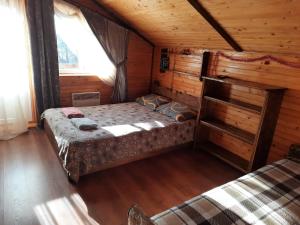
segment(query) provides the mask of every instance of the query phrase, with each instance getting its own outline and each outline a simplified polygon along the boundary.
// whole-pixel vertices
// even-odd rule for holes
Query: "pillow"
[[[139,206],[135,205],[129,209],[128,214],[128,225],[154,225],[154,224],[149,217],[145,216],[142,210],[137,207]]]
[[[152,110],[154,110],[158,107],[162,105],[170,102],[169,99],[155,94],[148,94],[150,95],[143,96],[136,99],[136,102]]]
[[[170,103],[160,106],[156,109],[156,111],[172,118],[176,120],[177,121],[182,122],[187,120],[196,118],[197,114],[196,112],[191,109],[187,106],[183,104],[176,102],[170,102]]]
[[[289,152],[287,158],[295,161],[300,162],[300,144],[292,144],[290,147]]]

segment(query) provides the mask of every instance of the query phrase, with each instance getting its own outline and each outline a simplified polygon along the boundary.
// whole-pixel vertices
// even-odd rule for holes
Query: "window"
[[[64,42],[60,36],[57,36],[58,57],[58,58],[60,69],[79,69],[79,64],[77,55],[71,51],[67,44]]]
[[[116,71],[115,67],[106,54],[104,50],[91,29],[80,9],[74,6],[60,0],[55,0],[54,4],[55,8],[55,24],[57,40],[58,55],[60,74],[63,75],[69,74],[76,75],[96,75],[108,84],[113,85],[115,77]]]

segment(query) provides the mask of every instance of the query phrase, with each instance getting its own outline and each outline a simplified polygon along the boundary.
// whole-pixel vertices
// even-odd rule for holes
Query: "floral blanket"
[[[118,161],[125,161],[132,158],[136,158],[144,154],[156,151],[173,146],[190,142],[193,140],[195,121],[191,120],[183,122],[178,122],[173,119],[135,103],[124,103],[120,104],[103,105],[90,107],[78,107],[87,118],[94,120],[98,123],[98,129],[93,131],[82,131],[76,128],[64,114],[60,108],[54,109],[49,109],[44,112],[43,118],[47,120],[48,124],[54,135],[58,146],[58,155],[62,162],[64,168],[67,172],[69,177],[74,181],[77,182],[80,176],[86,174],[97,171],[97,168]]]

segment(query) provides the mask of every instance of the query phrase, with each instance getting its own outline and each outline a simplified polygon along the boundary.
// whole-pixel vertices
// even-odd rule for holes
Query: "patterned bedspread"
[[[193,140],[193,134],[195,123],[193,120],[182,122],[177,122],[173,119],[149,109],[136,103],[123,103],[121,104],[104,105],[89,107],[80,107],[79,109],[89,118],[97,122],[99,129],[94,131],[82,131],[73,126],[69,119],[62,113],[61,109],[49,109],[44,112],[44,117],[47,121],[55,137],[59,150],[58,154],[63,164],[63,166],[72,180],[78,182],[79,176],[96,171],[99,167],[119,161],[125,160],[173,146],[190,142]]]
[[[236,180],[211,190],[188,201],[181,205],[172,208],[151,218],[154,223],[158,225],[181,225],[185,224],[194,225],[211,224],[220,225],[243,224],[288,224],[293,225],[300,224],[300,164],[291,160],[285,159],[264,167],[252,173],[246,175]]]

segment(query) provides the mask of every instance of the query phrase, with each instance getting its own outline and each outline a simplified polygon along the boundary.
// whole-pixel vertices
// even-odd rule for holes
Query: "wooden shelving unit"
[[[229,125],[217,120],[211,119],[202,119],[204,120],[200,120],[200,124],[211,128],[215,129],[233,136],[246,142],[250,144],[253,144],[255,139],[255,135],[249,132],[245,131],[233,126]]]
[[[211,142],[207,141],[201,144],[201,148],[206,151],[222,160],[223,160],[232,166],[244,172],[246,172],[248,169],[249,161],[246,160],[242,158],[219,146]]]
[[[255,113],[260,114],[262,110],[262,107],[247,103],[237,100],[228,98],[220,97],[218,97],[204,96],[205,100],[206,100],[218,103],[225,105],[233,106],[239,108],[243,110],[246,110]]]
[[[226,77],[220,78],[202,76],[203,82],[203,86],[199,114],[197,120],[197,126],[195,134],[195,148],[204,150],[212,154],[225,161],[236,168],[244,172],[256,170],[265,164],[272,141],[273,135],[275,129],[280,108],[285,88],[240,80]],[[234,107],[239,109],[259,115],[259,126],[255,134],[231,125],[225,123],[212,117],[210,106],[211,103]],[[229,150],[215,144],[210,141],[209,136],[211,130],[215,130],[222,133],[225,133],[252,146],[251,156],[248,161]],[[233,86],[231,85],[247,87],[253,89],[263,90],[265,98],[262,106],[256,105],[236,99],[230,98],[228,91]]]

